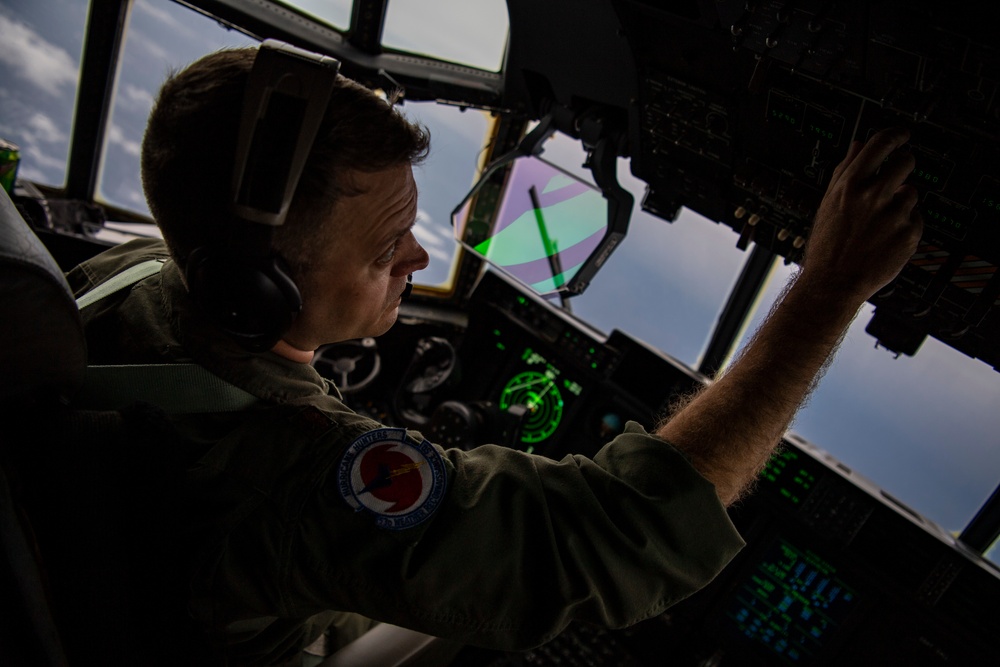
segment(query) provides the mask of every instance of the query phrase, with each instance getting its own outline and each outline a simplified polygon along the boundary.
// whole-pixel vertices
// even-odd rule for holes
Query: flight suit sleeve
[[[163,240],[156,238],[144,238],[132,240],[114,247],[76,266],[64,275],[75,297],[81,296],[109,278],[123,271],[131,266],[150,259],[167,259],[169,255]]]
[[[295,591],[287,613],[304,614],[333,606],[435,635],[500,649],[522,649],[543,643],[558,634],[574,618],[614,628],[628,626],[659,613],[709,583],[744,545],[712,487],[678,450],[632,423],[592,459],[572,455],[556,461],[497,446],[442,451],[448,473],[448,492],[432,518],[412,528],[393,530],[376,527],[370,514],[351,510],[328,478],[311,507],[304,509],[290,548],[285,590]]]
[[[114,291],[81,310],[81,316],[84,323],[89,363],[96,364],[140,363],[164,363],[161,354],[167,345],[151,345],[151,335],[163,339],[172,335],[169,330],[134,329],[125,324],[125,318],[136,316],[135,306],[122,312],[123,302],[142,284],[134,283],[126,288]],[[133,266],[149,260],[167,261],[169,255],[165,243],[159,238],[140,238],[118,245],[76,266],[65,275],[74,295],[78,298],[107,282]],[[150,276],[146,281],[158,279]]]

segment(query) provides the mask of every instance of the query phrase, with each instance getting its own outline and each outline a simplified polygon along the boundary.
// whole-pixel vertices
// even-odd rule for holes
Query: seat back
[[[54,666],[67,664],[56,627],[35,546],[16,501],[8,463],[17,453],[14,448],[31,447],[37,410],[47,405],[57,406],[81,386],[86,362],[86,350],[80,318],[73,296],[58,266],[18,212],[6,192],[0,189],[0,323],[0,425],[0,560],[0,663],[9,664]]]
[[[72,294],[57,264],[21,216],[5,192],[0,192],[0,323],[0,378],[0,404],[7,408],[39,402],[57,401],[70,395],[81,386],[86,364],[86,349],[79,312]]]
[[[54,667],[75,664],[130,665],[132,602],[130,595],[130,548],[136,533],[123,518],[131,507],[124,495],[119,462],[122,445],[134,438],[119,412],[77,410],[73,402],[85,379],[87,351],[79,309],[60,268],[5,193],[0,192],[0,339],[0,548],[0,580],[8,589],[0,592],[0,664]]]

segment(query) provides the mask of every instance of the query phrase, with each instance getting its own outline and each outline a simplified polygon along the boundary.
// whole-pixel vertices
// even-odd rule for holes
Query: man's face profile
[[[313,269],[298,282],[303,296],[303,311],[284,338],[298,349],[311,350],[328,343],[385,333],[395,321],[408,275],[426,267],[430,257],[417,241],[412,231],[417,211],[417,190],[409,163],[372,173],[356,172],[351,177],[362,193],[342,198],[331,213],[329,223],[336,228],[329,236],[328,247],[320,250]]]

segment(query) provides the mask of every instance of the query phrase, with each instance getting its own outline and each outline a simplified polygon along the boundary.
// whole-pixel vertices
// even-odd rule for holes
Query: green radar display
[[[528,413],[522,426],[522,442],[532,444],[543,441],[551,436],[561,423],[564,404],[561,394],[556,384],[555,374],[550,371],[546,373],[535,371],[524,371],[512,377],[503,388],[499,403],[501,409],[505,411],[516,405],[526,406]]]

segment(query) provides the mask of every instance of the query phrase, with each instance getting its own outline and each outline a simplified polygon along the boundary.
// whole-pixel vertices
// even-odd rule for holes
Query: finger
[[[918,204],[918,190],[913,186],[905,185],[901,188],[908,188],[912,193],[912,204],[909,209],[909,218],[911,225],[915,230],[918,241],[922,235],[924,224],[923,217]],[[907,210],[904,203],[903,211]]]
[[[856,158],[861,151],[864,145],[863,141],[857,140],[853,140],[850,145],[847,154],[834,170],[831,177],[830,186],[833,186],[840,178],[845,170]]]
[[[892,207],[908,218],[912,218],[913,213],[917,211],[918,191],[916,187],[907,184],[897,186],[893,194],[893,198]]]
[[[878,179],[884,183],[888,192],[896,192],[900,185],[910,176],[916,164],[916,160],[913,154],[907,150],[904,146],[893,152],[886,160],[878,171]]]
[[[873,176],[891,154],[898,148],[906,143],[909,139],[910,135],[909,131],[899,128],[891,128],[879,132],[872,136],[858,155],[845,170],[844,175],[865,178]]]
[[[913,247],[914,245],[914,252],[923,235],[924,223],[923,217],[918,207],[915,206],[911,211],[910,218],[912,233],[914,236]]]
[[[907,229],[912,236],[914,244],[918,241],[922,233],[923,221],[922,217],[917,206],[918,200],[918,191],[913,185],[900,185],[893,194],[892,200],[885,211],[895,223],[896,229]]]

